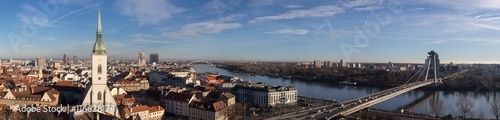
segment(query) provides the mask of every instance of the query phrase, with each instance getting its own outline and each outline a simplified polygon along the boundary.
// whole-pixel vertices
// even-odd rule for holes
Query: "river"
[[[484,92],[468,91],[470,92],[458,91],[438,91],[418,90],[414,90],[406,93],[372,106],[372,108],[387,110],[398,110],[403,109],[420,113],[431,113],[433,102],[439,101],[443,102],[440,116],[451,114],[455,116],[460,115],[456,103],[460,97],[465,96],[473,102],[472,117],[478,118],[482,113],[487,118],[496,118],[490,111],[490,101],[493,101],[493,98],[499,98],[500,92],[494,91]],[[313,82],[296,80],[292,80],[280,78],[274,78],[266,76],[259,76],[261,75],[252,76],[247,73],[234,73],[230,71],[216,67],[201,65],[194,66],[196,71],[202,73],[207,72],[218,73],[224,75],[232,76],[241,78],[245,80],[249,80],[259,82],[263,82],[271,85],[288,86],[295,86],[298,90],[299,95],[309,97],[323,99],[325,98],[330,99],[334,99],[340,102],[364,96],[386,89],[382,87],[358,86],[349,86],[334,84],[330,84]]]

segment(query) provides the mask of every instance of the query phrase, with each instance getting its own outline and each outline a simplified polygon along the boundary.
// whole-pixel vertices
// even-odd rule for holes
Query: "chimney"
[[[130,113],[132,113],[132,108],[128,108],[130,109]]]

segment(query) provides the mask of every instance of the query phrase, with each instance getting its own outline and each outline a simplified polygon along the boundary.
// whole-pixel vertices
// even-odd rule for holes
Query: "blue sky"
[[[469,0],[421,0],[417,1],[403,0],[347,0],[333,1],[329,0],[317,1],[295,0],[200,0],[196,1],[176,0],[135,0],[103,1],[87,0],[75,1],[71,0],[33,1],[1,0],[0,26],[0,35],[3,41],[0,45],[0,59],[18,58],[31,59],[38,57],[61,59],[63,54],[76,55],[82,59],[89,59],[95,38],[97,12],[100,8],[103,25],[103,38],[110,58],[125,59],[137,59],[139,50],[148,53],[159,53],[160,59],[248,60],[283,61],[302,61],[323,60],[338,61],[342,59],[358,62],[423,62],[429,50],[435,50],[440,56],[441,62],[470,63],[500,63],[500,33],[500,0],[485,0],[469,2]]]

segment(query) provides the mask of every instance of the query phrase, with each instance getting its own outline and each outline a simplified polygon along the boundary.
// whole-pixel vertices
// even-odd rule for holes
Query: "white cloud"
[[[218,33],[224,30],[231,29],[233,29],[241,27],[242,25],[238,23],[224,23],[206,22],[201,22],[197,23],[194,23],[188,24],[182,27],[180,31],[176,32],[166,33],[164,33],[164,35],[169,36],[198,36],[203,34],[207,34]]]
[[[413,3],[421,3],[433,5],[440,7],[447,7],[460,10],[465,10],[484,9],[492,9],[496,10],[500,9],[500,1],[498,0],[479,0],[475,1],[465,0],[421,0],[417,1],[410,1]]]
[[[492,45],[500,45],[500,40],[495,38],[447,38],[449,39],[439,40],[430,40],[429,44],[438,44],[447,43],[452,42],[450,43],[462,42],[474,44]]]
[[[381,1],[377,0],[353,0],[355,1],[344,2],[346,3],[341,3],[341,5],[345,8],[351,8],[361,6],[373,5],[378,3]]]
[[[149,40],[137,39],[132,41],[134,41],[134,42],[146,44],[151,43],[168,44],[173,42],[170,41],[166,41],[158,40]]]
[[[167,0],[119,0],[121,1],[116,1],[116,4],[120,12],[121,13],[127,16],[131,16],[135,18],[139,23],[139,25],[152,25],[160,23],[164,21],[169,19],[175,14],[181,13],[187,10],[184,8],[178,7],[171,3]]]
[[[253,7],[264,6],[271,5],[276,4],[274,3],[281,1],[279,0],[249,0],[251,1],[247,1],[249,2],[248,5]]]
[[[483,24],[475,23],[470,23],[473,25],[480,28],[483,28],[487,29],[500,31],[500,27],[499,27],[492,25]]]
[[[382,9],[382,7],[378,6],[368,6],[366,7],[359,7],[353,8],[354,10],[363,11],[368,11]]]
[[[171,43],[171,41],[162,40],[158,40],[162,38],[160,36],[144,34],[136,34],[132,35],[129,35],[135,39],[133,41],[138,43],[145,44],[153,43],[166,44]]]
[[[427,10],[424,8],[410,8],[405,10],[409,11],[418,11]]]
[[[224,17],[220,18],[219,21],[222,22],[228,22],[235,21],[239,19],[243,18],[246,16],[243,14],[234,14]]]
[[[295,8],[302,8],[304,6],[296,5],[287,5],[284,7],[288,8],[292,8],[290,9]]]
[[[264,21],[273,20],[292,19],[296,18],[313,17],[328,17],[341,13],[345,12],[344,11],[343,9],[336,6],[335,6],[329,5],[331,6],[321,6],[315,7],[311,9],[305,10],[293,10],[286,13],[281,14],[277,15],[269,16],[257,17],[249,21],[249,23],[256,23]]]
[[[308,32],[308,30],[300,29],[295,30],[291,29],[281,29],[283,30],[279,30],[267,32],[265,33],[274,34],[289,34],[300,35],[307,34]]]

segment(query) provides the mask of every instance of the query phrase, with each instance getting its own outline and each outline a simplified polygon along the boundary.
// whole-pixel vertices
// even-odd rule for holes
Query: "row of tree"
[[[217,65],[218,67],[232,71],[238,72],[242,72],[259,74],[279,77],[282,76],[291,76],[295,78],[301,78],[306,79],[315,78],[327,82],[330,80],[332,81],[349,80],[369,80],[377,82],[394,83],[403,83],[414,75],[416,71],[393,71],[377,70],[354,68],[331,67],[317,68],[307,68],[298,66],[278,64],[260,64],[238,63],[222,63]]]
[[[455,104],[455,105],[457,108],[459,113],[463,118],[464,120],[471,116],[472,116],[473,109],[474,107],[474,103],[469,99],[465,96],[464,96],[460,98],[459,99]],[[496,120],[499,120],[500,114],[500,100],[495,98],[494,100],[490,102],[490,112],[495,116]],[[431,103],[431,114],[435,115],[436,117],[440,117],[439,116],[443,110],[443,102],[440,100]],[[480,118],[478,119],[484,119],[484,114],[482,110],[481,112],[478,117]]]

